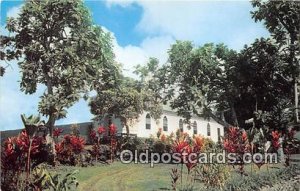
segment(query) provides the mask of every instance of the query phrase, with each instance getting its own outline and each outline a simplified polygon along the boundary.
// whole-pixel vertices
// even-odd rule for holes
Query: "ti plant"
[[[41,121],[39,116],[35,116],[31,115],[28,117],[27,117],[23,114],[22,113],[21,118],[23,123],[27,134],[29,139],[29,147],[27,157],[27,161],[26,170],[27,178],[29,177],[30,171],[30,155],[32,146],[33,138],[36,134],[39,128],[45,125],[44,121]]]

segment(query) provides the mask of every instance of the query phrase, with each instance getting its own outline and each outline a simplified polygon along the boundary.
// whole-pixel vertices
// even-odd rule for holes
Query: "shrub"
[[[22,187],[24,183],[20,178],[22,173],[26,171],[29,176],[31,167],[36,165],[40,162],[37,157],[45,148],[45,139],[40,136],[35,136],[30,139],[26,131],[27,130],[23,130],[18,136],[9,138],[4,142],[1,153],[1,190],[15,190],[19,187]],[[30,146],[30,141],[31,143],[31,149]],[[28,151],[30,147],[30,152]],[[30,160],[30,163],[27,161]]]
[[[262,187],[267,186],[272,186],[280,181],[284,181],[288,180],[293,177],[297,176],[300,172],[300,169],[298,165],[294,165],[286,168],[282,168],[276,171],[270,172],[262,172],[255,174],[247,176],[240,177],[232,179],[229,180],[226,184],[224,189],[227,190],[241,191],[245,191],[260,190]],[[294,189],[297,190],[297,188]]]
[[[153,146],[152,151],[156,153],[160,153],[161,154],[165,152],[166,148],[166,144],[163,142],[159,140],[157,141],[153,144]]]
[[[184,134],[180,134],[180,136],[176,138],[172,147],[172,149],[173,153],[177,153],[180,154],[181,158],[181,163],[180,176],[176,169],[172,169],[171,175],[172,181],[172,187],[175,191],[176,190],[176,186],[177,184],[175,180],[179,175],[180,179],[180,185],[182,189],[184,185],[185,187],[184,190],[193,190],[193,186],[195,177],[196,174],[192,174],[191,172],[197,165],[197,159],[195,155],[194,161],[190,161],[185,157],[190,157],[189,154],[193,153],[200,154],[203,148],[204,144],[204,138],[200,136],[196,136],[195,135],[193,139],[190,139],[188,135],[183,133]],[[185,185],[183,183],[183,163],[184,159],[188,163],[185,163],[186,169],[187,167],[188,172]]]
[[[202,164],[198,165],[197,172],[199,179],[207,188],[215,188],[222,189],[224,186],[226,182],[230,177],[230,172],[228,166],[225,164],[212,163],[210,164]],[[220,145],[215,144],[212,140],[208,138],[204,138],[203,148],[203,152],[212,153],[212,152],[217,153],[219,153],[223,150],[218,146]]]
[[[57,154],[57,160],[62,163],[67,164],[76,165],[82,162],[80,158],[80,154],[83,150],[84,148],[85,141],[83,138],[75,136],[76,135],[65,135],[63,140],[59,143],[56,144],[55,147]]]
[[[247,152],[249,152],[251,147],[248,140],[248,136],[246,132],[241,130],[236,127],[231,127],[230,126],[229,131],[225,136],[223,142],[223,146],[226,152],[231,153],[236,153],[235,157],[236,157],[237,164],[241,165],[240,166],[240,173],[243,174],[244,174],[244,161],[242,161],[243,157],[243,155]]]

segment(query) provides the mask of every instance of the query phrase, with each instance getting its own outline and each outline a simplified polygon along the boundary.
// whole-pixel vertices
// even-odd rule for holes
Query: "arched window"
[[[150,114],[147,114],[146,117],[146,129],[151,129],[151,119]]]
[[[220,128],[217,128],[218,140],[219,143],[221,140]]]
[[[183,120],[181,118],[179,121],[179,128],[180,132],[183,132]]]
[[[197,129],[197,123],[198,122],[194,121],[193,126],[193,134],[198,134]]]
[[[168,131],[168,121],[166,116],[164,116],[163,121],[163,131]]]
[[[207,136],[211,136],[211,128],[209,122],[207,125]]]

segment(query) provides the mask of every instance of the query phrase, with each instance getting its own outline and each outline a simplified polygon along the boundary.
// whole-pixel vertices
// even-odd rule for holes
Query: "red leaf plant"
[[[99,155],[100,157],[100,140],[101,136],[103,136],[105,134],[106,130],[106,128],[102,126],[99,126],[95,132],[95,130],[91,130],[90,137],[92,141],[93,145],[92,150],[92,155],[95,159],[97,162]]]
[[[91,139],[93,143],[97,141],[97,135],[96,131],[92,129],[90,133],[90,139]]]
[[[85,141],[83,138],[75,136],[76,135],[65,135],[63,140],[59,143],[56,144],[55,147],[57,154],[57,160],[63,163],[69,163],[74,165],[75,164],[74,161],[77,156],[83,151],[85,143]]]
[[[191,155],[193,153],[198,153],[195,151],[195,147],[188,145],[186,148],[184,154],[185,152],[184,157],[186,162],[185,164],[188,170],[188,174],[190,174],[190,172],[193,168],[197,166],[197,156],[195,155]],[[189,156],[190,154],[191,156],[190,158]]]
[[[106,132],[106,131],[105,127],[101,126],[99,126],[97,131],[99,135],[101,135]]]
[[[113,124],[109,125],[109,130],[110,136],[115,136],[117,132],[117,128],[115,124],[111,123]]]
[[[55,128],[53,132],[53,136],[57,138],[60,136],[63,131],[63,129],[59,128]]]
[[[230,127],[228,132],[225,136],[223,142],[223,146],[225,151],[229,153],[235,153],[235,158],[236,164],[239,164],[240,166],[240,173],[243,174],[244,174],[244,161],[242,161],[243,157],[243,155],[247,152],[249,152],[251,147],[249,143],[248,138],[246,131],[240,129],[236,127]]]
[[[277,131],[272,131],[271,136],[272,134],[272,145],[277,151],[279,149],[280,145],[279,139],[280,137],[280,133]]]
[[[113,123],[109,125],[110,141],[110,145],[111,153],[110,151],[111,157],[111,161],[112,163],[114,159],[114,155],[117,145],[116,137],[117,129],[116,124],[115,126]]]
[[[181,180],[181,186],[182,184],[182,179],[183,165],[184,163],[187,168],[188,172],[188,178],[190,175],[190,173],[193,168],[197,166],[198,162],[198,154],[200,154],[202,147],[203,149],[204,142],[204,138],[200,136],[195,136],[190,142],[189,136],[186,134],[182,133],[174,142],[174,143],[172,147],[173,153],[179,153],[181,158],[181,176],[180,174]],[[171,186],[177,185],[173,183],[173,185]]]
[[[45,142],[44,137],[36,136],[32,137],[32,140],[30,152],[29,151],[30,143],[30,139],[28,135],[24,129],[18,136],[14,137],[9,137],[4,143],[1,152],[1,175],[3,178],[1,181],[2,184],[17,185],[17,182],[18,178],[13,178],[20,176],[21,173],[24,172],[30,173],[30,170],[32,162],[28,163],[28,160],[34,162],[36,158],[40,152]]]

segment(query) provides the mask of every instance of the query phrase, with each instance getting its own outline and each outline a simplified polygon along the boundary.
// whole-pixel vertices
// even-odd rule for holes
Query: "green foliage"
[[[118,84],[115,88],[110,89],[106,89],[98,92],[97,96],[93,97],[90,102],[91,112],[95,115],[102,118],[107,114],[113,115],[113,114],[119,117],[126,119],[136,119],[142,112],[143,102],[143,98],[138,89],[138,85],[136,81],[130,78],[124,77],[120,77]]]
[[[298,175],[299,173],[299,167],[297,166],[290,166],[292,167],[283,168],[277,171],[273,172],[264,172],[247,176],[239,177],[232,179],[226,183],[224,190],[247,191],[258,190],[265,186],[270,186],[274,185],[280,181],[286,181]]]
[[[197,175],[197,179],[205,185],[207,189],[215,188],[218,189],[222,189],[230,177],[231,176],[229,168],[226,164],[221,164],[214,162],[216,163],[204,164],[199,164],[197,167],[196,171]],[[202,152],[209,153],[220,153],[223,151],[219,145],[218,145],[210,139],[205,137]]]
[[[33,172],[33,183],[32,181],[31,186],[35,189],[45,190],[54,191],[63,191],[74,190],[79,184],[75,175],[76,174],[78,173],[78,170],[74,171],[75,172],[68,173],[64,176],[60,174],[52,174],[42,165],[36,166]]]
[[[157,153],[161,153],[161,154],[165,152],[166,152],[166,144],[163,142],[159,140],[157,140],[153,145],[152,152]]]
[[[169,62],[161,67],[158,72],[160,76],[156,83],[164,82],[160,89],[163,100],[171,105],[172,108],[177,110],[178,114],[189,120],[192,115],[211,117],[218,122],[226,126],[234,125],[249,128],[245,121],[255,115],[254,113],[260,110],[268,115],[263,125],[256,124],[257,129],[266,126],[280,128],[285,128],[291,120],[291,115],[288,109],[292,107],[291,96],[292,98],[293,82],[291,68],[284,59],[280,46],[269,39],[261,39],[255,41],[251,46],[247,46],[239,53],[229,49],[224,44],[207,44],[195,48],[191,42],[183,41],[178,41],[172,45],[169,51]]]
[[[15,34],[13,37],[6,37],[1,36],[1,40],[5,42],[6,47],[10,45],[15,48],[6,48],[6,52],[1,52],[3,59],[9,60],[9,57],[20,59],[18,64],[21,70],[21,90],[27,94],[32,94],[36,92],[37,86],[46,87],[46,91],[41,97],[38,108],[40,113],[49,117],[47,124],[51,135],[55,120],[66,116],[66,110],[82,97],[80,96],[94,89],[100,90],[105,86],[114,84],[114,71],[116,67],[113,60],[114,56],[112,51],[111,38],[109,33],[103,31],[101,27],[93,25],[88,11],[83,2],[79,0],[53,1],[42,1],[34,0],[28,1],[22,6],[19,17],[15,18],[8,18],[6,28]]]
[[[35,116],[31,115],[28,117],[26,117],[24,113],[23,115],[22,113],[21,118],[26,131],[29,136],[33,136],[38,130],[38,128],[44,126],[45,122],[40,120],[40,117],[39,116]]]
[[[201,116],[201,114],[206,113],[206,117],[210,116],[215,118],[226,126],[226,122],[216,115],[213,115],[212,108],[221,110],[232,109],[232,105],[237,93],[233,81],[235,78],[233,64],[238,54],[232,50],[230,50],[223,44],[216,45],[210,44],[206,44],[200,47],[195,48],[191,42],[182,41],[178,41],[172,45],[169,51],[169,63],[165,65],[161,68],[162,75],[160,81],[164,81],[164,97],[165,101],[170,101],[170,104],[173,109],[177,109],[179,115],[184,116],[188,121],[193,114]]]
[[[159,92],[155,91],[160,88],[156,87],[156,85],[154,90],[154,82],[152,74],[158,65],[158,61],[151,59],[145,67],[137,66],[135,73],[140,74],[140,79],[136,80],[132,78],[123,76],[119,70],[116,71],[117,75],[117,80],[118,84],[114,87],[109,87],[101,91],[97,91],[97,95],[91,99],[89,104],[91,109],[91,112],[100,119],[107,115],[119,117],[126,128],[128,135],[129,133],[129,124],[134,123],[137,118],[145,111],[149,111],[150,115],[156,119],[160,117],[162,110],[161,103],[159,99]]]
[[[300,5],[298,2],[290,1],[258,1],[256,0],[251,3],[255,9],[252,13],[252,17],[257,21],[262,21],[271,34],[271,35],[280,49],[280,57],[282,64],[281,66],[286,68],[286,73],[281,75],[285,78],[293,81],[295,90],[298,85],[299,75],[300,67],[299,69],[300,41],[300,18],[299,14],[300,10]],[[294,110],[294,118],[297,123],[298,121],[298,103],[297,99],[298,99],[297,91],[294,91],[295,104],[294,107],[289,106]],[[291,79],[288,78],[286,74],[293,76]]]
[[[135,71],[133,72],[139,76],[139,84],[141,92],[144,98],[144,105],[143,109],[149,112],[151,116],[155,119],[159,119],[162,113],[162,101],[163,103],[161,88],[162,87],[164,86],[164,82],[160,80],[162,73],[160,70],[159,63],[158,59],[154,58],[150,58],[146,65],[142,66],[141,65],[137,65]]]
[[[133,154],[136,149],[139,152],[137,153],[142,152],[146,149],[146,145],[145,140],[141,139],[143,138],[139,138],[137,137],[133,138],[127,137],[129,138],[125,138],[121,143],[122,147],[121,146],[121,150],[129,150],[133,152]]]
[[[198,165],[197,172],[199,175],[199,180],[204,183],[204,185],[208,188],[219,188],[219,189],[223,188],[226,182],[230,177],[229,167],[225,164],[222,164],[212,163],[210,164],[204,164]]]

